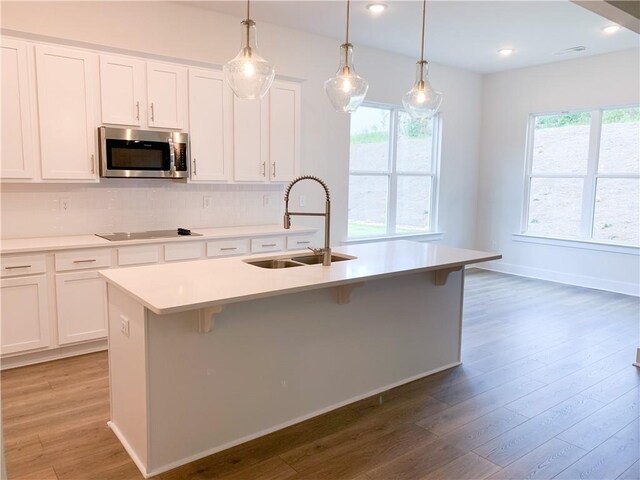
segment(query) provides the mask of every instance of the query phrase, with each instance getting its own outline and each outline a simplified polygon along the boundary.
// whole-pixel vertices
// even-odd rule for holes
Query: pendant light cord
[[[245,33],[246,49],[250,49],[249,42],[250,44],[250,30],[251,26],[250,13],[250,0],[247,0],[247,16],[245,28],[246,29]],[[248,52],[250,57],[250,50]]]
[[[350,0],[347,0],[347,12],[346,31],[346,39],[345,43],[348,44],[349,42],[349,30],[350,10]]]
[[[426,0],[423,0],[422,22],[422,33],[421,52],[420,59],[421,63],[424,62],[424,54],[425,34],[425,30],[426,8]]]

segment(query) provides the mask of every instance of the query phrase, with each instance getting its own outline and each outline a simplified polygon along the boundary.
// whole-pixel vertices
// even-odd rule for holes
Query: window
[[[637,245],[640,239],[640,108],[635,106],[545,115],[531,115],[528,136],[526,197],[524,218],[525,224],[524,232],[535,235]]]
[[[383,107],[368,105],[359,108],[351,117],[349,195],[348,238],[427,233],[433,231],[436,223],[435,204],[439,158],[439,115],[430,120],[414,120],[400,107]]]

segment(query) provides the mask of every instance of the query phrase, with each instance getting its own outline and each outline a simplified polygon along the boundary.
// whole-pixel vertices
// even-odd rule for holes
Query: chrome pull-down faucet
[[[330,231],[330,194],[329,189],[325,182],[317,177],[304,175],[296,178],[286,187],[285,196],[284,228],[288,230],[291,226],[291,216],[323,216],[325,221],[325,235],[323,248],[309,248],[317,255],[323,254],[323,266],[331,266]],[[324,188],[326,197],[325,209],[325,213],[309,212],[289,212],[289,197],[291,189],[295,184],[303,180],[312,180],[318,183]]]

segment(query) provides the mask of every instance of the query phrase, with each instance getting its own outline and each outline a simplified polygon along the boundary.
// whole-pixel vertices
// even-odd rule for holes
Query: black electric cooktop
[[[180,228],[176,230],[162,230],[138,232],[120,232],[96,234],[96,236],[103,238],[110,241],[116,241],[139,240],[147,239],[168,238],[174,238],[184,236],[201,236],[203,234],[193,233],[189,230]]]

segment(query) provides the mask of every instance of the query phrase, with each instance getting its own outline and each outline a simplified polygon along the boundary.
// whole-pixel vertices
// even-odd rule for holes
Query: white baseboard
[[[636,284],[604,279],[597,277],[579,275],[538,268],[506,263],[497,261],[491,261],[476,265],[472,265],[472,267],[482,269],[549,281],[576,286],[601,290],[633,296],[640,296],[640,285]]]
[[[107,424],[116,436],[123,446],[126,451],[140,471],[145,479],[152,477],[146,470],[143,462],[138,456],[124,436],[116,425],[112,421],[108,421]]]
[[[101,340],[92,341],[75,345],[63,346],[51,349],[24,353],[3,357],[0,361],[0,369],[4,370],[45,362],[56,360],[69,357],[91,353],[99,351],[107,350],[108,346],[106,338]]]

